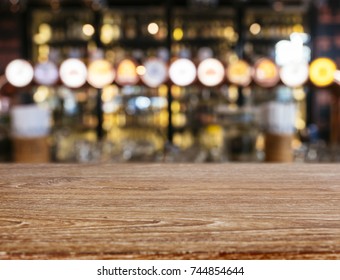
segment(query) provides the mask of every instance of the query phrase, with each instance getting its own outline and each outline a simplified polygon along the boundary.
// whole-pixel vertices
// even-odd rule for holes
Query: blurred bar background
[[[340,5],[338,0],[188,0],[184,1],[116,0],[5,0],[0,3],[0,162],[72,162],[83,163],[116,162],[340,162],[340,99],[340,79],[338,70],[340,63]],[[87,67],[82,74],[82,64],[68,64],[62,73],[62,64],[72,57]],[[90,70],[91,63],[98,60],[109,62],[95,66]],[[191,72],[188,61],[194,63],[196,74]],[[22,59],[18,65],[8,66],[17,59]],[[172,65],[182,57],[184,64]],[[34,73],[30,73],[29,66],[33,67]],[[318,62],[312,67],[313,60]]]

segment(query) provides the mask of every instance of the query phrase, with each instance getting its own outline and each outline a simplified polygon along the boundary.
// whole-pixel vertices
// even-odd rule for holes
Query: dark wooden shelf
[[[53,40],[47,43],[49,45],[57,47],[68,46],[82,46],[87,44],[88,42],[88,41],[80,39],[66,39],[64,40]]]
[[[274,44],[280,41],[281,40],[289,40],[289,37],[287,36],[283,36],[281,37],[263,38],[258,38],[246,37],[245,40],[252,43],[261,44]]]
[[[183,38],[183,39],[179,41],[175,41],[174,43],[184,43],[201,44],[210,44],[226,42],[231,44],[229,45],[235,45],[236,43],[231,42],[226,39],[227,38],[215,37],[209,37],[205,38],[199,37],[201,38]]]
[[[166,46],[166,41],[164,40],[157,40],[150,38],[143,37],[139,38],[131,39],[126,39],[124,38],[113,42],[105,46],[108,47],[106,48],[119,45],[128,47],[137,48],[143,48],[141,49],[152,47],[157,47]]]

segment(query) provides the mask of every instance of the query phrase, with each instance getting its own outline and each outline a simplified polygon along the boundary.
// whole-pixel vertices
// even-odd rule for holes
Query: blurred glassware
[[[256,151],[256,141],[260,131],[258,122],[254,108],[244,108],[232,109],[220,106],[217,111],[217,115],[218,123],[224,128],[224,142],[223,146],[224,160],[231,161],[251,162],[257,160]]]

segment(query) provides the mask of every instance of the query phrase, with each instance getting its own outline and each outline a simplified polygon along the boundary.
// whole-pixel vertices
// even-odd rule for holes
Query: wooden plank
[[[101,165],[66,165],[58,164],[36,165],[2,164],[0,168],[0,259],[7,259],[340,259],[340,165],[274,164],[123,164]]]

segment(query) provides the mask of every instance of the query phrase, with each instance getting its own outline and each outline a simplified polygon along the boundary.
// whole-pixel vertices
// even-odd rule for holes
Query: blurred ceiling
[[[297,6],[306,8],[312,5],[317,7],[321,4],[328,4],[333,11],[340,9],[340,0],[0,0],[0,12],[17,12],[22,11],[28,8],[54,8],[55,10],[61,8],[90,8],[94,10],[99,10],[106,7],[115,7],[119,6],[122,7],[126,6],[128,7],[135,6],[133,7],[144,6],[164,6],[168,5],[189,7],[198,6],[218,7],[223,6],[227,7],[234,6],[269,7],[279,7],[283,8],[286,7]]]
[[[51,8],[53,5],[61,8],[65,7],[83,7],[97,9],[104,7],[125,6],[163,6],[170,2],[171,5],[182,6],[189,6],[189,7],[197,5],[204,6],[210,6],[214,7],[219,6],[232,6],[239,5],[262,6],[271,6],[278,3],[279,5],[288,6],[307,6],[310,2],[327,1],[335,1],[333,0],[162,0],[164,1],[158,0],[0,0],[0,9],[10,11],[10,8],[14,6],[20,7],[21,10],[28,7],[35,8]],[[334,0],[337,2],[340,0]]]

